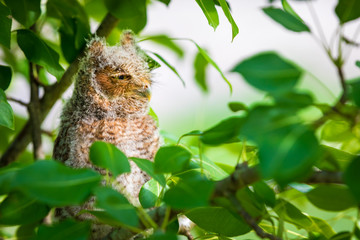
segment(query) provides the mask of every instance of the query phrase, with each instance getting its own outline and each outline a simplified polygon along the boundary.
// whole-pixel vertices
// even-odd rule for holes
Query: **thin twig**
[[[11,97],[7,96],[7,100],[10,101],[17,103],[25,107],[28,107],[28,103],[25,102],[21,100]]]
[[[71,84],[74,77],[78,70],[79,66],[79,61],[82,56],[84,56],[84,51],[73,61],[65,72],[60,81],[52,85],[46,90],[44,95],[40,101],[40,123],[44,120],[55,103],[62,95]],[[7,149],[3,155],[0,160],[0,167],[5,166],[12,162],[16,160],[19,155],[24,151],[27,146],[31,141],[31,135],[32,129],[31,122],[27,121],[22,130],[18,134]],[[100,37],[107,37],[116,26],[118,24],[119,20],[108,13],[96,31],[96,35]]]
[[[46,135],[51,138],[52,138],[56,135],[51,131],[42,129],[41,132],[42,134]]]
[[[39,86],[37,85],[37,81],[35,80],[37,75],[36,72],[36,66],[32,63],[30,61],[29,65],[30,87],[30,92],[31,94],[30,98],[30,102],[28,106],[29,117],[29,121],[31,122],[32,127],[32,131],[31,133],[32,137],[33,149],[33,153],[34,159],[40,159],[44,158],[44,154],[42,150],[41,128],[40,111],[39,90]]]
[[[345,104],[347,100],[347,88],[344,75],[343,70],[341,65],[337,65],[336,67],[342,89],[343,91],[341,96],[338,102],[335,106],[336,106],[340,103],[341,104]]]
[[[275,240],[279,240],[283,239],[276,236],[266,232],[259,226],[254,218],[242,207],[240,203],[236,198],[234,193],[228,193],[226,197],[230,200],[232,204],[235,208],[237,212],[254,231],[256,234],[258,236],[263,239],[268,238],[266,239]]]

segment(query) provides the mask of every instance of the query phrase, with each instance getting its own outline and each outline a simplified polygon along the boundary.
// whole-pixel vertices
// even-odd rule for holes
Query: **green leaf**
[[[65,240],[63,239],[70,240],[86,240],[89,238],[90,230],[90,222],[76,222],[72,220],[68,219],[66,220],[60,222],[60,223],[50,226],[46,225],[42,225],[39,227],[36,240]]]
[[[313,99],[310,95],[306,93],[302,93],[294,91],[290,91],[292,92],[283,92],[285,93],[275,95],[274,98],[275,101],[277,106],[281,107],[292,108],[304,108],[309,106],[313,103]]]
[[[147,240],[176,240],[180,239],[178,238],[176,233],[172,232],[166,232],[158,231],[156,232],[149,237],[145,239]]]
[[[30,61],[46,68],[48,72],[55,76],[58,80],[63,76],[64,70],[59,64],[59,55],[42,40],[31,31],[29,30],[17,30],[17,41],[21,49],[24,53],[27,59]]]
[[[92,144],[90,148],[90,160],[97,166],[107,169],[115,176],[125,173],[127,173],[131,171],[129,162],[125,154],[120,151],[117,147],[112,144],[104,142],[97,141]]]
[[[232,213],[226,209],[221,207],[202,207],[200,208],[193,209],[185,213],[186,216],[200,227],[209,232],[214,232],[226,236],[230,237],[242,235],[250,231],[251,229],[245,221],[241,218]]]
[[[300,17],[293,9],[290,5],[287,0],[281,0],[282,5],[285,11],[289,13],[295,17],[302,22],[304,21],[300,18]]]
[[[154,166],[155,173],[171,173],[178,172],[184,169],[188,166],[191,157],[191,153],[189,152],[185,149],[179,146],[164,146],[166,147],[161,147],[155,155]]]
[[[347,231],[343,231],[343,232],[338,233],[330,238],[330,240],[351,240],[352,238],[352,233]]]
[[[265,205],[263,199],[258,197],[259,196],[255,194],[247,187],[239,189],[236,193],[236,197],[239,202],[246,212],[250,214],[254,219],[258,219],[260,220],[266,213]]]
[[[18,171],[13,182],[14,187],[20,190],[38,201],[43,202],[52,206],[60,206],[81,204],[83,202],[89,197],[92,189],[99,184],[101,178],[99,174],[89,169],[72,169],[52,160],[45,160],[41,161],[38,161]]]
[[[347,184],[351,192],[355,198],[358,204],[359,202],[360,204],[360,190],[359,185],[360,179],[360,175],[358,170],[360,169],[360,158],[359,156],[355,158],[352,161],[345,170],[343,178],[345,183]]]
[[[356,66],[360,68],[360,61],[358,59],[355,63]]]
[[[20,165],[19,167],[17,162],[13,162],[15,163],[12,163],[7,166],[0,169],[0,195],[4,195],[8,193],[12,190],[12,184],[14,181],[14,179],[18,170],[19,170],[21,166]]]
[[[226,143],[238,142],[239,138],[237,137],[242,126],[244,122],[244,118],[242,117],[231,117],[229,118],[224,120],[219,123],[215,126],[203,132],[203,133],[200,138],[201,141],[206,144],[214,145]]]
[[[207,19],[210,26],[214,28],[214,32],[219,24],[219,19],[217,11],[215,7],[215,4],[213,0],[196,0],[197,4],[199,5]]]
[[[294,88],[298,81],[302,73],[303,72],[293,64],[284,59],[274,52],[264,52],[246,59],[233,68],[233,72],[239,73],[243,76],[247,83],[258,89],[272,93],[284,92],[289,91]]]
[[[331,147],[323,145],[321,145],[321,146],[325,153],[322,160],[317,163],[317,167],[321,169],[330,170],[335,171],[344,170],[351,161],[353,159],[357,156],[356,155]]]
[[[141,41],[145,41],[148,40],[153,41],[153,42],[163,46],[174,52],[178,57],[183,58],[184,55],[184,51],[181,46],[180,46],[173,41],[170,37],[164,34],[160,34],[158,35],[153,35],[141,40]]]
[[[352,137],[352,135],[350,127],[350,123],[346,121],[330,120],[323,127],[321,133],[321,139],[326,141],[333,142],[341,142],[346,140]]]
[[[273,208],[274,210],[280,218],[301,228],[307,229],[311,227],[313,223],[309,217],[301,212],[300,210],[290,203],[282,199],[278,199],[277,202],[276,206]]]
[[[172,71],[173,71],[181,81],[183,85],[184,86],[185,86],[185,82],[179,74],[175,68],[175,67],[168,63],[163,57],[158,54],[153,52],[154,55],[162,62]]]
[[[35,200],[21,193],[17,192],[12,192],[6,197],[4,201],[1,202],[0,207],[0,224],[5,225],[20,225],[38,222],[44,218],[49,212],[50,208],[43,204],[35,201]]]
[[[168,6],[171,0],[157,0],[163,3]]]
[[[236,24],[230,12],[229,6],[228,5],[226,1],[227,0],[218,0],[219,3],[225,15],[232,27],[232,40],[234,39],[239,32],[238,26]]]
[[[121,223],[131,226],[136,227],[139,223],[136,211],[134,207],[129,202],[122,194],[111,188],[99,187],[94,190],[96,198],[96,207],[100,208],[105,210],[107,214]]]
[[[14,118],[13,111],[10,105],[7,101],[6,96],[3,90],[1,88],[0,90],[0,126],[4,126],[10,129],[14,130]]]
[[[243,111],[247,111],[248,109],[246,105],[240,102],[229,102],[228,107],[229,105],[230,110],[233,112]]]
[[[205,156],[203,155],[201,159],[199,158],[192,158],[190,162],[190,166],[195,168],[202,169],[204,170],[207,175],[210,179],[215,181],[223,179],[228,176],[227,172],[226,172],[216,164]]]
[[[260,199],[263,199],[266,204],[271,207],[274,207],[276,203],[276,197],[274,191],[263,181],[259,181],[252,185],[255,193]]]
[[[280,24],[287,29],[296,32],[310,32],[310,30],[307,25],[300,20],[295,16],[281,9],[272,7],[266,7],[268,8],[263,8],[264,13],[266,14],[275,21]]]
[[[182,179],[173,187],[168,190],[165,194],[163,200],[166,204],[176,209],[189,209],[197,207],[208,206],[209,204],[209,200],[212,194],[214,187],[214,182],[213,182],[201,177],[190,177],[192,178]]]
[[[124,29],[130,29],[137,33],[142,30],[145,26],[147,21],[146,8],[146,0],[119,1],[115,0],[105,0],[106,7],[110,13],[120,20],[117,28]]]
[[[323,235],[327,238],[329,238],[333,235],[335,234],[335,233],[331,226],[325,221],[319,218],[314,217],[310,216],[308,217],[312,220],[313,224],[308,230],[309,231],[321,233]]]
[[[350,82],[348,80],[347,85],[350,86],[350,97],[359,108],[360,106],[360,78],[357,78]],[[360,67],[360,63],[358,60],[359,64],[359,68]]]
[[[335,9],[335,12],[338,17],[341,24],[354,20],[360,17],[360,0],[339,0],[337,5]]]
[[[166,186],[166,180],[163,174],[155,174],[154,167],[154,163],[146,159],[144,159],[136,158],[132,157],[131,160],[136,163],[136,164],[139,168],[147,173],[147,174],[158,182],[159,182],[162,187]]]
[[[159,184],[160,183],[154,180],[156,179],[152,179],[150,180],[144,184],[140,190],[139,196],[139,200],[143,208],[150,208],[155,207],[160,195],[162,188],[163,187]]]
[[[206,82],[206,70],[209,63],[208,62],[203,56],[202,54],[198,53],[197,54],[194,61],[195,79],[196,82],[201,88],[204,92],[208,92],[208,86]],[[214,0],[209,0],[212,1]]]
[[[312,204],[321,209],[328,211],[342,211],[351,207],[356,206],[356,203],[348,188],[344,186],[338,185],[320,185],[306,194],[307,198]]]
[[[40,15],[41,14],[40,5],[40,0],[5,0],[6,5],[11,9],[11,12],[14,19],[15,19],[20,23],[27,28],[28,28],[34,24]]]
[[[4,66],[0,65],[0,88],[4,91],[9,87],[11,80],[12,76],[12,72],[10,67],[6,66]],[[1,6],[1,2],[0,4]]]
[[[10,49],[11,33],[11,29],[12,21],[10,17],[9,19],[9,16],[11,13],[10,9],[1,3],[0,4],[0,24],[1,28],[0,35],[0,44],[1,44],[9,49]]]
[[[230,93],[232,93],[232,86],[228,79],[225,76],[219,67],[214,61],[203,48],[200,47],[195,41],[191,40],[189,40],[193,43],[194,43],[197,48],[199,52],[204,58],[210,64],[217,70],[223,79],[228,85],[230,90]]]

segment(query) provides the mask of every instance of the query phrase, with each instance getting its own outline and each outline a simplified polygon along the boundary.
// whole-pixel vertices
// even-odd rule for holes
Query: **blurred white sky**
[[[178,78],[165,66],[155,71],[154,78],[153,94],[151,105],[159,117],[160,123],[160,128],[176,135],[180,135],[195,129],[204,130],[225,117],[231,113],[227,108],[227,102],[232,101],[240,101],[248,104],[262,99],[263,95],[247,85],[239,75],[234,73],[229,73],[230,69],[245,58],[262,51],[274,50],[310,72],[319,79],[330,89],[332,93],[338,95],[340,91],[337,75],[335,70],[324,51],[312,36],[307,33],[295,33],[287,30],[272,20],[263,13],[261,8],[268,5],[268,0],[229,0],[234,18],[239,28],[239,34],[231,43],[231,27],[220,8],[218,8],[220,24],[215,32],[209,25],[200,8],[194,0],[172,0],[168,7],[157,1],[153,1],[148,10],[148,23],[142,35],[147,35],[165,33],[173,37],[193,39],[201,46],[208,50],[211,56],[224,72],[233,85],[234,93],[230,96],[228,87],[217,72],[211,66],[208,70],[208,80],[210,84],[210,94],[204,95],[194,83],[193,76],[193,60],[196,53],[196,49],[191,42],[177,41],[186,51],[185,60],[180,60],[171,52],[149,41],[141,42],[140,46],[145,49],[159,53],[175,67],[186,82],[186,88],[184,88]],[[316,0],[312,4],[328,42],[336,29],[338,22],[334,12],[337,0]],[[332,102],[335,98],[310,75],[306,75],[300,86],[305,89],[316,90],[316,94],[320,95],[319,101]],[[315,33],[319,35],[309,11],[309,4],[301,1],[289,1],[295,10]],[[360,71],[354,64],[355,60],[360,58],[359,49],[354,49],[345,67],[345,74],[348,79],[358,76]],[[61,105],[60,100],[44,123],[45,128],[51,129],[58,128]],[[345,29],[345,35],[351,39],[359,21],[346,24]],[[18,86],[14,86],[11,95],[28,99],[28,90],[20,97],[17,89],[24,87],[20,81]],[[26,112],[23,108],[11,102],[16,111]],[[71,94],[71,90],[68,90],[64,98],[68,98]]]

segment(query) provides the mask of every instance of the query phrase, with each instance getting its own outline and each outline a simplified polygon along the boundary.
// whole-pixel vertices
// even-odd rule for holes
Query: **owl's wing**
[[[59,132],[58,136],[55,141],[54,145],[53,156],[54,159],[59,161],[64,162],[69,158],[70,148],[70,143],[68,133],[68,129],[62,128],[61,128]]]

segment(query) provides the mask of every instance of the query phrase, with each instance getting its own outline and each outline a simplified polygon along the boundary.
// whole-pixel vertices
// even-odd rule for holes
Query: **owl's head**
[[[112,102],[117,102],[119,101],[126,102],[130,105],[134,105],[144,104],[148,102],[150,98],[151,74],[147,63],[143,53],[138,50],[140,49],[136,46],[133,33],[130,31],[125,31],[122,35],[119,46],[107,46],[105,39],[96,37],[89,41],[88,46],[87,55],[82,63],[83,74],[88,76],[86,78],[91,80],[88,83],[102,99],[106,99]]]

